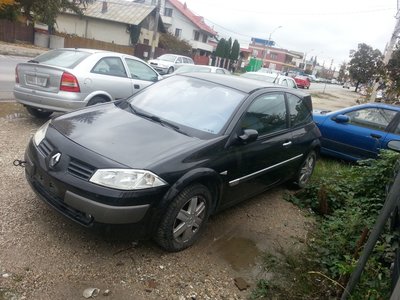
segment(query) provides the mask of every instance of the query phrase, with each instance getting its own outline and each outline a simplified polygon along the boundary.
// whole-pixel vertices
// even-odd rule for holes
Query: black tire
[[[41,109],[28,106],[26,106],[28,113],[37,118],[44,119],[49,117],[49,116],[54,112]]]
[[[170,74],[174,72],[174,68],[173,67],[169,67],[168,71],[167,69],[167,74]]]
[[[107,102],[108,101],[104,98],[99,96],[96,96],[94,97],[88,101],[87,106],[90,106],[98,104]]]
[[[204,230],[205,226],[210,214],[211,200],[211,195],[209,190],[202,184],[194,184],[187,187],[178,194],[169,205],[164,215],[163,216],[155,235],[155,241],[163,248],[168,251],[173,252],[182,250],[194,244]]]
[[[311,177],[316,164],[317,157],[316,152],[313,150],[308,153],[306,157],[302,163],[298,171],[294,181],[296,187],[300,188],[304,188],[307,184],[309,181]]]

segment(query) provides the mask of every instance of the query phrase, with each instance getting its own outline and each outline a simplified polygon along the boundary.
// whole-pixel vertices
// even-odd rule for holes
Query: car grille
[[[67,169],[69,173],[77,177],[85,180],[89,180],[93,173],[95,169],[94,167],[88,164],[74,158],[71,158],[70,162]]]
[[[39,150],[46,158],[54,149],[54,147],[48,140],[44,139],[39,145]]]

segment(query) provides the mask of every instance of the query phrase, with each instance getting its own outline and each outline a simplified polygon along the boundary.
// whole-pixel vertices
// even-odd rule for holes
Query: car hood
[[[121,109],[113,104],[106,104],[93,108],[85,109],[62,116],[55,119],[51,123],[54,128],[62,134],[74,142],[88,149],[108,158],[132,168],[140,168],[149,169],[161,162],[175,157],[207,143],[207,141],[185,135],[170,128],[136,115],[128,111]]]

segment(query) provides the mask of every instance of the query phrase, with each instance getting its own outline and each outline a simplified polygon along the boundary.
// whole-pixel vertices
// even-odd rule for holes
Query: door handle
[[[293,143],[291,141],[287,141],[289,142],[286,142],[282,144],[284,147],[289,146]]]
[[[140,85],[136,84],[134,84],[134,89],[140,89]]]
[[[377,139],[381,138],[382,136],[378,134],[372,133],[371,132],[370,136]]]

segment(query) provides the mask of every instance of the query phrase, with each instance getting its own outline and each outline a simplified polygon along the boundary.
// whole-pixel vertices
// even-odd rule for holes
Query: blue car
[[[360,159],[372,158],[376,157],[380,149],[392,148],[392,144],[398,144],[400,140],[400,107],[392,105],[377,103],[370,103],[350,107],[332,112],[314,111],[313,118],[320,130],[322,135],[321,140],[321,153],[338,158],[350,161],[356,161]]]

